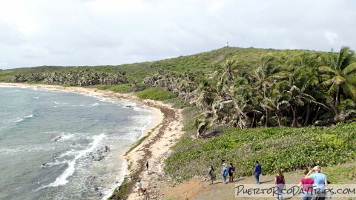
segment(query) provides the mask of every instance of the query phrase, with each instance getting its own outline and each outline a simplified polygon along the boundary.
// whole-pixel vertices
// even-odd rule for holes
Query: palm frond
[[[319,66],[319,71],[322,73],[334,73],[332,74],[336,73],[336,71],[330,67],[326,66],[321,66],[320,68]]]
[[[344,68],[342,72],[344,76],[345,75],[349,75],[356,76],[355,74],[356,72],[356,62],[353,62],[353,63],[349,65],[345,68]]]

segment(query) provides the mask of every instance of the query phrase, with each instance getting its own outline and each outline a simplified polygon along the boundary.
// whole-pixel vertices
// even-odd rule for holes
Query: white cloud
[[[338,37],[338,35],[336,33],[332,32],[327,32],[326,31],[325,36],[327,40],[330,44],[335,44],[336,40]]]
[[[225,5],[225,1],[217,0],[215,0],[211,2],[210,3],[208,6],[208,10],[207,8],[208,13],[215,13],[223,9]]]
[[[345,45],[356,48],[356,11],[356,2],[352,0],[301,0],[295,1],[274,0],[268,1],[260,0],[145,0],[12,0],[0,0],[0,67],[4,69],[17,67],[47,65],[96,65],[115,64],[149,61],[207,51],[222,47],[228,42],[230,46],[285,49],[296,48],[329,51],[332,47],[336,50]]]
[[[94,13],[98,13],[106,15],[114,14],[118,12],[138,12],[147,9],[149,6],[149,4],[142,0],[129,0],[131,1],[123,0],[94,0],[86,3],[90,11]]]

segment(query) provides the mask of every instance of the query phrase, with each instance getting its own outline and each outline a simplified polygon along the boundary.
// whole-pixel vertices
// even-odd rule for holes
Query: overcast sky
[[[356,0],[0,0],[0,69],[49,65],[72,66],[115,65],[156,60],[194,54],[224,47],[228,41],[229,46],[238,47],[273,48],[278,49],[303,49],[327,51],[331,50],[338,51],[341,46],[349,46],[356,51]]]

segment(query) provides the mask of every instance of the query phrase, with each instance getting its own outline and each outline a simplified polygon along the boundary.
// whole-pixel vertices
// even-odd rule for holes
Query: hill
[[[0,81],[6,82],[10,82],[15,75],[22,75],[30,77],[31,74],[40,75],[44,73],[59,72],[64,72],[79,70],[92,70],[98,73],[111,73],[124,72],[127,76],[130,82],[135,81],[140,82],[147,76],[160,70],[169,70],[179,72],[184,72],[189,71],[196,72],[201,71],[208,72],[214,69],[215,66],[223,65],[226,60],[239,60],[237,67],[249,68],[259,62],[261,58],[268,55],[286,60],[291,57],[306,53],[318,54],[325,54],[325,52],[321,52],[306,50],[285,50],[265,49],[249,48],[226,47],[207,52],[199,53],[194,55],[182,56],[175,58],[166,59],[157,61],[118,65],[88,66],[41,66],[29,68],[19,68],[0,71]]]

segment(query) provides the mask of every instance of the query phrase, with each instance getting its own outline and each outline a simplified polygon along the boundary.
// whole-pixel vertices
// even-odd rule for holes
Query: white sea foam
[[[92,104],[86,105],[86,104],[72,105],[70,106],[75,107],[95,107],[101,105],[98,103],[94,103]]]
[[[144,108],[138,107],[134,107],[132,108],[136,111],[143,112],[145,112],[150,111]]]
[[[48,162],[44,164],[45,167],[49,167],[53,166],[60,165],[67,163],[67,161],[60,161],[56,160],[52,162]]]
[[[99,103],[95,103],[90,106],[88,107],[93,107],[101,105]]]
[[[109,198],[112,194],[115,189],[115,188],[119,187],[124,180],[124,178],[127,172],[127,163],[125,159],[123,159],[123,163],[121,168],[121,172],[119,173],[117,177],[118,181],[113,184],[112,187],[107,190],[103,192],[104,196],[102,199],[103,200],[105,200]]]
[[[32,118],[34,116],[31,114],[23,117],[16,117],[15,119],[11,120],[10,121],[10,122],[15,123],[21,122],[22,121],[28,118]]]
[[[56,157],[56,159],[58,159],[68,156],[72,156],[78,154],[78,151],[74,150],[69,150],[71,151],[66,151],[66,152]]]
[[[52,142],[61,142],[69,140],[71,140],[76,137],[76,135],[71,133],[67,133],[61,132],[51,131],[53,132],[47,132],[45,133],[49,133],[53,135],[51,139]]]
[[[42,187],[39,189],[50,187],[55,187],[63,185],[65,185],[69,182],[68,179],[71,175],[72,176],[76,169],[75,166],[77,160],[85,156],[89,153],[95,150],[99,145],[102,140],[106,137],[105,134],[101,134],[99,135],[93,136],[93,141],[89,147],[89,148],[83,150],[78,152],[74,159],[67,162],[68,166],[66,170],[58,177],[56,179],[54,182],[48,185]]]
[[[72,134],[68,133],[69,134],[65,134],[61,135],[60,139],[58,140],[61,141],[65,141],[73,139],[75,136],[76,135]]]
[[[114,99],[99,96],[93,96],[98,99],[99,99],[99,101],[103,102],[116,103],[119,101],[112,100]]]

